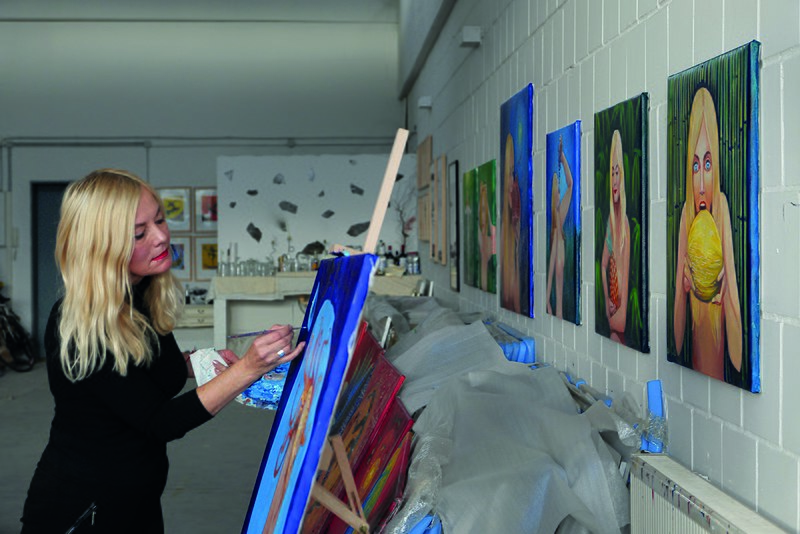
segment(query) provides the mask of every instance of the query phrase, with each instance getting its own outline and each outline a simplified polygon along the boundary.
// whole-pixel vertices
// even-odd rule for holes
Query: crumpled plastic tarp
[[[432,510],[440,516],[444,533],[499,532],[552,533],[556,531],[614,533],[629,523],[629,496],[608,447],[588,417],[577,413],[576,406],[557,371],[550,367],[533,370],[525,365],[505,360],[501,354],[498,362],[488,368],[455,373],[436,388],[414,427],[418,441],[413,455],[405,496],[406,504],[387,526],[386,533],[406,532]],[[405,387],[415,387],[414,380],[407,379]]]
[[[478,321],[470,325],[464,325],[453,312],[446,310],[436,310],[417,328],[430,332],[419,339],[410,335],[402,339],[387,351],[386,356],[406,378],[403,386],[399,393],[400,399],[411,414],[427,404],[431,397],[437,389],[451,378],[460,376],[468,371],[492,367],[498,363],[507,361],[500,346],[495,342],[482,323]],[[413,345],[405,340],[414,340]]]

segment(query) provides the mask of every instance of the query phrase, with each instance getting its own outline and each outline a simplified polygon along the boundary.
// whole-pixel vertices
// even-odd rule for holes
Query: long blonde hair
[[[721,197],[719,162],[719,133],[715,106],[710,92],[706,88],[702,87],[696,91],[691,108],[687,144],[686,177],[686,196],[687,216],[686,225],[687,231],[691,226],[695,216],[694,209],[693,164],[694,150],[699,138],[702,125],[705,124],[709,143],[712,161],[713,192],[711,204],[711,213],[715,220],[718,215],[718,208]]]
[[[695,148],[697,144],[703,124],[705,124],[712,160],[712,167],[713,193],[711,201],[711,213],[716,225],[722,196],[721,192],[719,164],[719,134],[715,106],[710,92],[706,88],[702,87],[696,91],[691,108],[687,144],[686,185],[686,200],[685,209],[687,233],[691,228],[695,217],[694,189],[692,168]],[[720,317],[723,310],[722,306],[706,306],[694,297],[689,301],[693,317],[699,317],[703,306],[711,317],[712,335],[715,341],[719,340],[723,334]]]
[[[114,370],[125,376],[129,365],[148,365],[154,358],[152,344],[156,338],[156,333],[165,334],[173,329],[181,301],[179,284],[170,271],[153,276],[143,298],[151,317],[150,321],[132,306],[133,292],[129,268],[134,246],[134,232],[136,212],[143,191],[150,193],[164,209],[160,198],[151,186],[130,172],[112,169],[100,169],[69,185],[64,196],[57,234],[55,256],[64,284],[65,291],[58,326],[60,338],[60,362],[65,375],[72,381],[81,380],[103,366],[108,355],[114,358]]]
[[[615,160],[618,164],[620,173],[620,183],[619,190],[621,214],[625,217],[626,211],[625,176],[621,135],[619,130],[613,130],[609,162],[610,173],[609,176],[609,202],[610,206],[609,219],[609,223],[612,241],[612,244],[616,245],[618,236],[617,231],[616,217],[614,209],[613,186],[613,168]],[[623,226],[620,247],[624,247],[625,231]]]

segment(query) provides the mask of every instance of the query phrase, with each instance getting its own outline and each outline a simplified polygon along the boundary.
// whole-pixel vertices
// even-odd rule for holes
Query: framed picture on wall
[[[218,245],[216,237],[194,237],[194,247],[195,281],[209,280],[215,275],[218,265]]]
[[[425,179],[429,177],[429,170],[432,160],[432,136],[428,136],[417,146],[417,188],[422,189],[429,186],[429,180]]]
[[[451,290],[460,291],[459,252],[459,235],[460,231],[459,216],[459,165],[457,160],[451,162],[448,166],[447,183],[448,181],[447,198],[449,251],[450,271],[450,280]]]
[[[192,223],[191,202],[191,187],[177,187],[175,188],[161,188],[157,189],[164,205],[166,219],[171,233],[186,232],[190,232]]]
[[[195,232],[201,233],[206,232],[216,232],[218,227],[217,192],[216,188],[194,188],[194,224]]]
[[[430,213],[430,196],[428,188],[418,195],[417,204],[418,236],[419,241],[431,241]]]
[[[192,262],[191,237],[172,237],[170,245],[172,257],[172,264],[171,271],[179,280],[186,281],[191,279],[192,270],[191,267]]]

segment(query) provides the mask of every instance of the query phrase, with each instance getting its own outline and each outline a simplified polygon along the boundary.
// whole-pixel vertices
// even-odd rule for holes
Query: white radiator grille
[[[774,533],[785,532],[741,503],[665,455],[635,455],[632,460],[630,489],[631,501],[631,530],[633,534],[644,533],[674,533],[689,534],[709,532],[744,533]]]

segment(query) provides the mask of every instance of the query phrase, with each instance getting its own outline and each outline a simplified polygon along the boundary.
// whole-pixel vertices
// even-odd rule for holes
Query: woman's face
[[[134,248],[129,267],[132,283],[136,285],[143,277],[164,273],[171,268],[172,258],[170,246],[170,234],[165,217],[157,201],[148,191],[143,189],[140,198],[136,214],[134,236]]]
[[[615,204],[619,203],[620,197],[621,174],[620,163],[615,156],[613,156],[612,165],[611,175],[612,185],[612,197]]]
[[[711,211],[713,188],[713,166],[717,163],[712,160],[709,141],[705,123],[704,121],[701,126],[697,142],[694,151],[692,167],[693,187],[695,214],[704,209]]]

